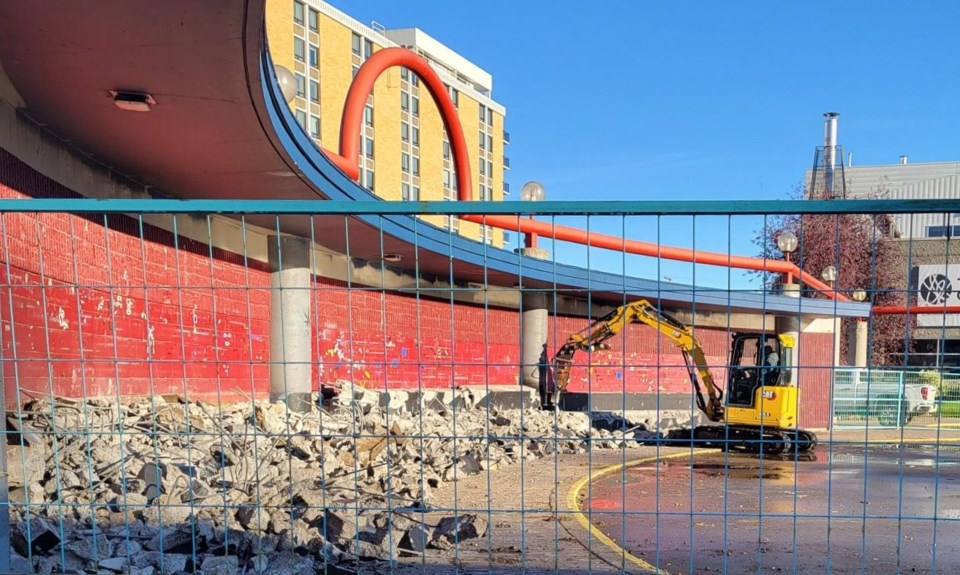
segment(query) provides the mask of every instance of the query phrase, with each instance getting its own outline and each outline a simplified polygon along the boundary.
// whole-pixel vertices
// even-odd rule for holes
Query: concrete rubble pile
[[[432,490],[440,484],[516,463],[522,459],[585,451],[635,445],[650,434],[639,426],[626,432],[598,429],[584,413],[559,413],[555,430],[554,413],[479,405],[471,394],[448,391],[420,395],[414,409],[397,408],[389,398],[346,385],[332,404],[303,414],[288,412],[284,405],[258,401],[224,405],[159,397],[127,401],[46,399],[29,402],[18,417],[8,417],[11,441],[8,450],[11,508],[11,543],[16,567],[26,572],[88,572],[150,574],[187,572],[301,574],[329,565],[358,565],[451,548],[458,542],[485,535],[488,527],[483,515],[432,513]]]

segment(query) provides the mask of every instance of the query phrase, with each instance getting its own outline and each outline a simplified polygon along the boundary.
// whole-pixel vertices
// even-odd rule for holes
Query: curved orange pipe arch
[[[363,63],[348,90],[341,123],[339,155],[323,148],[328,158],[352,179],[359,180],[360,132],[366,103],[376,81],[383,72],[394,66],[404,66],[421,79],[437,105],[450,141],[457,177],[459,202],[473,200],[469,157],[463,131],[456,108],[453,104],[442,81],[426,60],[410,50],[396,47],[380,49]],[[461,215],[462,220],[509,230],[641,255],[728,267],[796,274],[805,283],[832,299],[850,301],[847,297],[834,291],[827,285],[790,262],[699,251],[666,246],[589,232],[580,229],[511,216]]]
[[[469,159],[465,139],[456,108],[451,100],[443,82],[426,60],[410,50],[397,47],[390,47],[379,50],[366,60],[357,73],[347,93],[341,124],[339,154],[323,150],[333,163],[354,180],[359,179],[360,132],[366,103],[376,81],[383,72],[394,66],[403,66],[419,77],[428,90],[437,105],[450,142],[458,186],[458,201],[472,201],[472,184]]]

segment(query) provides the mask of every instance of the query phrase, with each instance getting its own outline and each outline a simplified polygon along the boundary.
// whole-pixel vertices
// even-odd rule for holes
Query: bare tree
[[[833,289],[849,297],[855,289],[864,289],[873,305],[902,305],[902,287],[897,289],[902,276],[897,269],[899,262],[898,251],[892,240],[892,218],[886,215],[840,214],[836,215],[795,215],[768,217],[763,228],[757,234],[755,242],[759,247],[763,258],[780,259],[784,257],[777,246],[776,239],[783,232],[792,231],[799,240],[798,250],[792,255],[793,261],[803,270],[818,278],[826,267],[833,266],[837,273]],[[905,326],[903,316],[885,315],[871,317],[870,334],[871,361],[875,365],[887,365],[898,362],[905,349]],[[774,289],[782,283],[783,277],[778,274],[764,274],[763,280],[767,288]],[[829,295],[803,285],[801,294],[806,297],[825,298]],[[844,328],[841,340],[841,353],[846,356],[848,330]]]

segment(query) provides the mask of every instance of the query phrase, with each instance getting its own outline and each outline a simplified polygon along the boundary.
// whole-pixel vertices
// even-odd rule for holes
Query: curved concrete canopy
[[[376,198],[348,178],[324,157],[295,121],[275,84],[263,39],[264,0],[172,0],[150,3],[111,0],[69,1],[6,0],[0,4],[0,61],[25,106],[24,113],[100,162],[168,196],[183,198],[238,198],[370,200]],[[510,286],[521,280],[527,286],[591,292],[597,299],[620,303],[624,294],[710,310],[798,312],[798,300],[765,294],[706,290],[673,284],[663,292],[659,282],[527,258],[454,235],[411,217],[292,216],[251,222],[313,238],[320,244],[345,252],[347,234],[351,257],[378,262],[382,253],[401,253],[410,268],[437,277]],[[128,113],[117,109],[107,91],[115,88],[149,92],[158,102],[149,114]],[[801,307],[806,314],[865,316],[866,305],[804,299]]]

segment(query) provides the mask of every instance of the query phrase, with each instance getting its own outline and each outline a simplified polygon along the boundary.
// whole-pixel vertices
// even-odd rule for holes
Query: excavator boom
[[[722,421],[724,413],[722,391],[716,383],[707,365],[701,344],[694,335],[692,329],[643,299],[619,307],[602,317],[580,332],[571,335],[555,355],[554,362],[555,394],[560,395],[568,385],[574,356],[577,351],[591,351],[610,348],[605,342],[622,331],[627,324],[640,323],[657,329],[674,343],[682,352],[699,407],[711,421]]]

